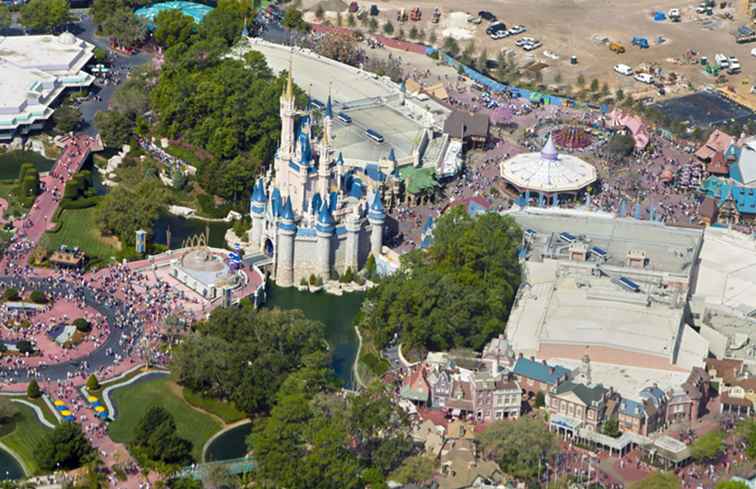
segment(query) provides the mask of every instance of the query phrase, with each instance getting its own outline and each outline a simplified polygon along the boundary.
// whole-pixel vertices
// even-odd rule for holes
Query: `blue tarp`
[[[654,21],[662,21],[666,20],[666,17],[665,13],[660,11],[656,11],[654,15]]]

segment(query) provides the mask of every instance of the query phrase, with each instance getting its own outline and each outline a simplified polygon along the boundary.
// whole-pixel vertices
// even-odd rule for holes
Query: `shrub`
[[[10,301],[14,301],[19,300],[20,296],[18,289],[11,287],[9,287],[4,291],[3,296],[5,300]]]
[[[91,392],[99,390],[100,388],[101,387],[97,378],[94,374],[91,374],[87,380],[86,384],[87,390]]]
[[[48,298],[44,292],[37,290],[35,290],[31,292],[30,297],[31,301],[37,304],[45,304],[48,302]]]
[[[77,330],[83,333],[88,333],[92,330],[92,326],[90,322],[83,318],[79,318],[75,320],[74,319],[73,324]]]
[[[313,274],[311,274],[309,278],[309,284],[314,286],[315,285],[317,284],[317,277]]]
[[[32,379],[27,387],[27,396],[32,399],[37,399],[41,397],[42,393],[40,388],[36,380],[37,379]]]
[[[536,394],[535,401],[535,407],[537,408],[541,408],[545,406],[545,397],[544,392],[540,391]]]
[[[19,352],[23,354],[30,354],[34,352],[34,348],[32,343],[30,342],[32,341],[25,340],[21,340],[16,343],[16,346]]]

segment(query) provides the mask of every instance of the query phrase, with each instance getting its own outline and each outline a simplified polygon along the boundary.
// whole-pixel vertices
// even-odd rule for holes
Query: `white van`
[[[654,79],[652,75],[647,73],[636,73],[634,77],[635,80],[644,83],[648,84],[652,84],[654,83]]]
[[[719,66],[721,68],[727,68],[729,65],[729,59],[726,55],[722,54],[716,54],[715,57],[715,61]]]
[[[627,65],[623,64],[618,64],[614,66],[614,71],[619,74],[627,76],[631,76],[633,73],[633,71],[631,67]]]

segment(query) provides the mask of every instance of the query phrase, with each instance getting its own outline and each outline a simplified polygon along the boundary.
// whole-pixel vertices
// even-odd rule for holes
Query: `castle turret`
[[[334,221],[327,201],[324,201],[319,213],[316,226],[317,244],[317,249],[316,266],[317,274],[325,280],[330,279],[331,265],[331,243],[334,232]]]
[[[338,192],[343,192],[344,182],[343,183],[344,175],[344,161],[343,156],[340,151],[336,160],[337,182],[337,186]]]
[[[287,161],[293,157],[295,140],[294,129],[296,112],[292,73],[292,64],[290,59],[287,83],[285,89],[280,98],[281,137],[280,146],[280,155],[282,160]]]
[[[381,199],[380,192],[376,191],[367,216],[371,226],[371,254],[377,256],[381,254],[383,241],[383,226],[385,219],[385,211]]]
[[[359,236],[361,229],[361,223],[360,214],[355,207],[355,211],[345,218],[345,226],[347,233],[346,242],[344,271],[345,270],[350,267],[354,273],[359,269]]]
[[[262,245],[262,239],[264,228],[265,213],[267,200],[265,193],[264,183],[262,178],[259,177],[252,192],[250,208],[250,214],[252,221],[252,227],[249,234],[249,239],[255,249],[260,249]]]
[[[320,142],[319,151],[318,180],[318,192],[325,196],[330,192],[330,164],[331,160],[330,133],[330,116],[327,115],[324,119],[323,135]],[[326,114],[330,114],[330,95],[329,98]]]
[[[294,248],[296,229],[295,219],[290,199],[287,198],[281,211],[278,223],[278,231],[276,261],[276,282],[278,286],[288,287],[293,285],[294,277]]]

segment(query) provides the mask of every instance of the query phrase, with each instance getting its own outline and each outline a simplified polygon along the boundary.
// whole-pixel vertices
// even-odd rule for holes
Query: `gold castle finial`
[[[294,95],[292,74],[293,64],[291,55],[289,61],[289,66],[287,82],[286,93],[287,100],[293,100]]]

